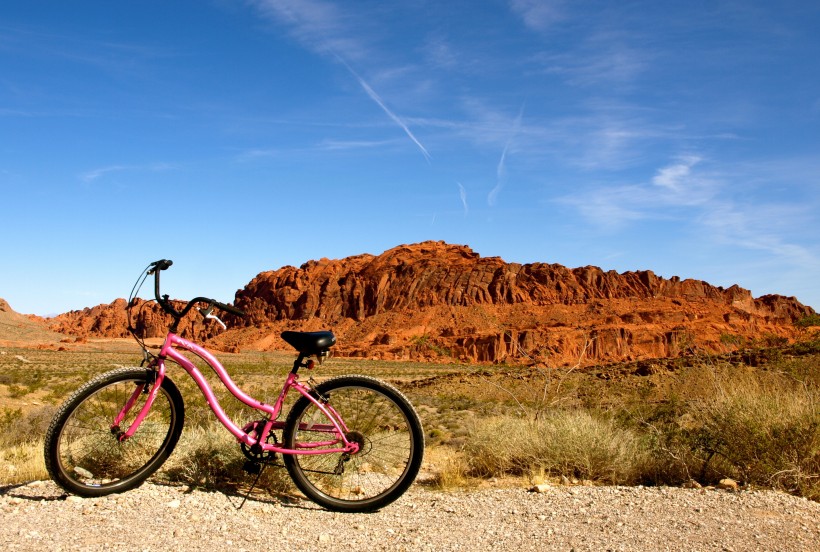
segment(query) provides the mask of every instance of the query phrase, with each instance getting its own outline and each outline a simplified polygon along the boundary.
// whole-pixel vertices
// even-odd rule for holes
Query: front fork
[[[120,442],[124,442],[134,435],[142,422],[148,414],[161,387],[165,376],[165,366],[162,362],[149,366],[146,370],[146,383],[141,383],[137,385],[124,406],[115,418],[110,428],[111,432]],[[143,393],[147,394],[146,400],[136,417],[127,430],[123,432],[120,427],[120,425],[127,415],[138,401],[139,397]]]

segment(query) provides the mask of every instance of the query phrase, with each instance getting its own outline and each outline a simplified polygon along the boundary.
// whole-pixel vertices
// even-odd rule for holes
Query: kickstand
[[[242,501],[238,507],[237,506],[237,511],[241,509],[255,487],[262,473],[266,466],[265,464],[255,464],[258,466],[258,470],[252,470],[256,472],[256,476],[251,486],[246,493]]]

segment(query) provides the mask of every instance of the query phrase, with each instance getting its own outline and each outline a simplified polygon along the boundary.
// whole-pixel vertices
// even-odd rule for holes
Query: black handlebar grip
[[[214,301],[214,305],[223,310],[227,312],[241,317],[245,317],[245,312],[235,307],[223,303],[215,302]]]

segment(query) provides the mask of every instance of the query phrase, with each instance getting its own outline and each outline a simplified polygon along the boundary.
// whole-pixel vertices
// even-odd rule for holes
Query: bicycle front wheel
[[[128,490],[138,486],[161,466],[174,449],[182,430],[184,415],[184,406],[180,392],[169,378],[165,378],[150,410],[133,436],[123,441],[117,438],[129,428],[143,407],[152,383],[148,370],[136,368],[123,368],[103,374],[81,387],[61,407],[47,430],[45,441],[45,461],[47,469],[54,481],[69,492],[86,497],[95,497]],[[122,421],[115,425],[115,420],[129,402],[133,403]]]
[[[360,450],[356,454],[333,453],[285,455],[284,462],[294,483],[311,500],[330,510],[349,512],[360,512],[376,510],[394,501],[405,492],[416,478],[423,458],[424,436],[420,420],[412,406],[402,393],[388,384],[367,376],[344,376],[331,379],[317,386],[315,394],[336,412],[347,430],[345,438],[359,444]],[[339,448],[341,442],[336,434],[328,428],[329,421],[314,403],[303,397],[294,404],[289,414],[283,436],[286,448],[319,451],[323,448]]]

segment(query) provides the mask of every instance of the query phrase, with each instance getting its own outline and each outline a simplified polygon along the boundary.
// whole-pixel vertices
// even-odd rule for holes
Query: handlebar
[[[170,260],[162,259],[163,260],[156,261],[150,264],[148,274],[150,275],[158,272],[159,271],[165,270],[170,267],[174,262]]]
[[[171,306],[168,294],[160,296],[160,272],[169,268],[174,263],[170,260],[162,259],[149,264],[148,275],[154,274],[155,280],[155,298],[164,311],[170,315],[176,320],[174,326],[198,303],[207,303],[226,312],[239,316],[245,316],[244,312],[237,308],[206,297],[196,297],[188,302],[182,310],[178,311]]]

